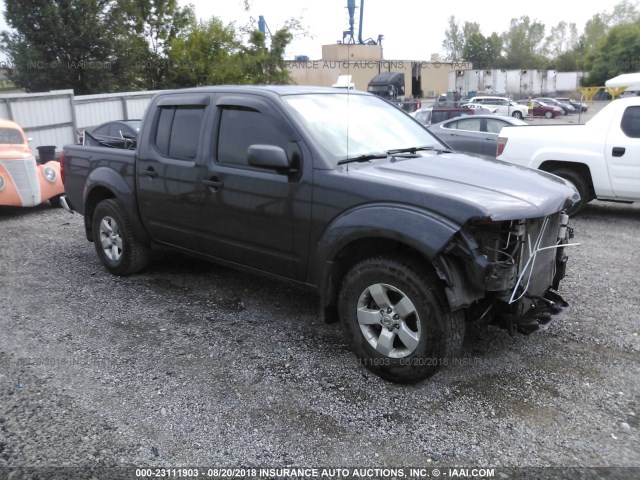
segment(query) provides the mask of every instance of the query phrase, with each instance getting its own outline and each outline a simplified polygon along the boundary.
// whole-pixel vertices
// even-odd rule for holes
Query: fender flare
[[[87,237],[91,240],[89,233],[91,229],[93,210],[89,211],[87,208],[87,202],[93,192],[97,189],[103,189],[112,193],[110,198],[114,198],[122,207],[128,216],[137,238],[141,241],[149,243],[150,239],[139,218],[135,190],[119,173],[112,169],[107,167],[99,167],[91,171],[85,182],[83,194],[83,199],[85,206],[85,227],[87,230]]]
[[[335,262],[341,251],[350,244],[359,240],[374,239],[391,240],[405,245],[418,252],[435,266],[437,256],[460,229],[458,225],[446,218],[429,211],[409,206],[393,204],[369,204],[364,206],[357,207],[341,214],[328,225],[320,239],[314,256],[311,260],[309,281],[318,287],[322,309],[326,313],[326,307],[333,303],[337,286],[333,278]]]

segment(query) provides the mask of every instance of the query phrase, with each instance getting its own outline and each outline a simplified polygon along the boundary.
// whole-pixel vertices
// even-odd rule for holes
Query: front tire
[[[522,119],[523,117],[523,116],[522,112],[516,110],[516,111],[513,112],[512,117],[516,118],[517,119]]]
[[[548,119],[550,119],[554,117],[553,112],[549,111],[547,111],[544,113],[544,117]]]
[[[550,172],[566,180],[574,186],[580,195],[581,200],[566,211],[570,215],[575,215],[582,211],[591,199],[588,185],[586,179],[579,173],[570,169],[557,169]]]
[[[456,354],[460,348],[464,337],[464,318],[461,312],[450,312],[445,295],[435,274],[422,267],[413,259],[398,257],[379,257],[362,261],[354,266],[347,274],[342,283],[338,304],[341,323],[352,349],[364,366],[383,378],[398,383],[413,383],[424,379],[436,373],[440,367],[448,363],[450,355]]]
[[[116,200],[108,199],[99,203],[94,211],[92,227],[93,239],[97,254],[101,262],[110,273],[120,276],[125,276],[142,270],[148,263],[150,256],[150,248],[136,239],[131,222],[126,213]]]

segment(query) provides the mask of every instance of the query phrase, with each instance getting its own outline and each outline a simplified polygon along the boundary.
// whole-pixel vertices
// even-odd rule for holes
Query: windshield
[[[340,160],[409,147],[432,147],[436,149],[448,148],[439,142],[433,135],[401,110],[375,96],[369,95],[338,94],[309,94],[285,96],[284,100],[299,114],[299,118],[317,145],[325,151],[335,166]]]
[[[21,132],[19,130],[11,128],[0,128],[0,144],[21,144],[25,143],[24,139]]]

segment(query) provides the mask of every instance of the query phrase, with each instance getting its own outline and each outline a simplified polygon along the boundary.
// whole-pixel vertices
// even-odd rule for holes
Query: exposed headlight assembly
[[[52,167],[48,167],[44,169],[44,175],[45,179],[51,183],[54,183],[56,179],[56,172]]]

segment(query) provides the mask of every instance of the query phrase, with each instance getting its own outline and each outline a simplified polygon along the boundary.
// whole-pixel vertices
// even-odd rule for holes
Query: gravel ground
[[[386,382],[363,369],[349,351],[338,326],[320,323],[315,295],[285,284],[171,254],[142,273],[125,279],[109,275],[100,265],[93,247],[84,237],[81,217],[45,206],[29,209],[0,207],[0,478],[20,478],[13,469],[29,467],[191,466],[408,467],[468,465],[486,467],[634,467],[624,478],[640,478],[640,282],[638,273],[640,206],[594,202],[572,222],[580,247],[572,249],[568,274],[560,290],[573,307],[544,332],[525,337],[490,328],[469,334],[459,361],[419,385],[401,386]],[[502,473],[499,478],[519,478]]]

